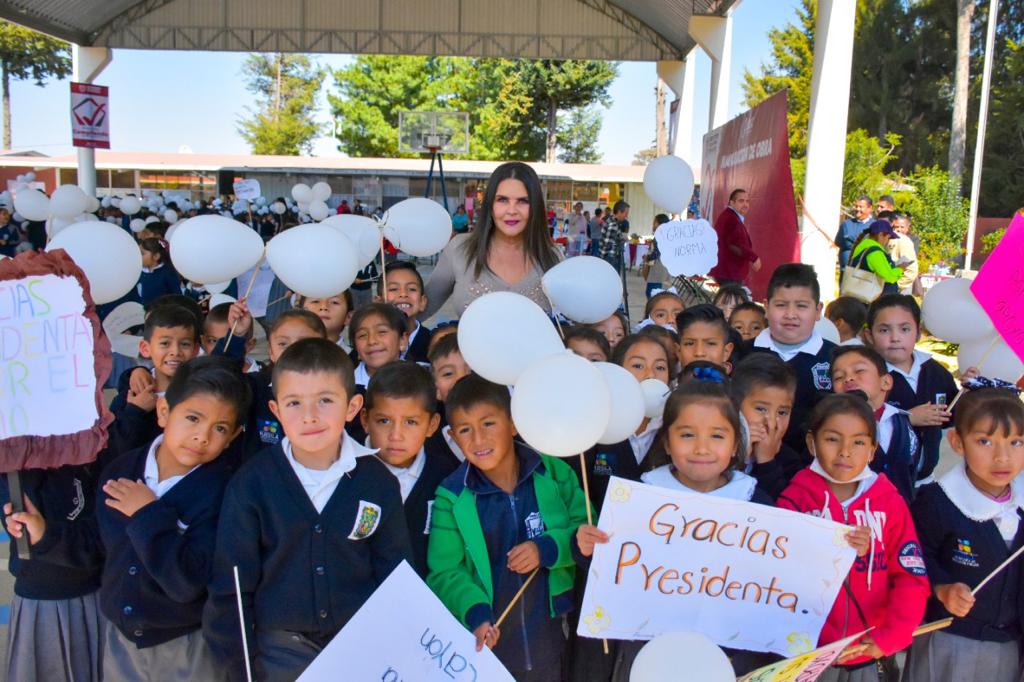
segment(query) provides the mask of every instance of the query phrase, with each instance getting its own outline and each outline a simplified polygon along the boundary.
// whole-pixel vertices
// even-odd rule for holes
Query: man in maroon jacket
[[[752,249],[752,241],[744,223],[750,204],[748,193],[743,189],[734,189],[730,195],[728,206],[718,217],[714,225],[718,238],[718,263],[709,273],[720,285],[733,284],[745,284],[750,270],[759,271],[762,265],[761,260]]]

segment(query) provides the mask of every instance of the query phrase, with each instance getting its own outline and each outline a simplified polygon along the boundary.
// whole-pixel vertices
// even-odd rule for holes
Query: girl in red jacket
[[[877,474],[868,467],[876,448],[876,427],[873,412],[863,397],[855,392],[828,396],[817,405],[809,418],[807,445],[815,461],[798,473],[776,502],[778,506],[857,526],[859,531],[850,534],[850,542],[859,553],[820,634],[819,646],[874,628],[820,679],[843,682],[873,682],[879,679],[877,659],[888,657],[911,645],[913,629],[921,622],[929,592],[922,550],[906,503],[884,474]]]

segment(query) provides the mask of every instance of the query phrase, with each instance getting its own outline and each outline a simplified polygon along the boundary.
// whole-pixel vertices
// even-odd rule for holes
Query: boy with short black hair
[[[773,354],[755,353],[738,363],[731,376],[728,392],[747,424],[750,448],[746,464],[746,472],[758,480],[758,486],[775,500],[797,472],[811,463],[809,456],[786,445],[783,440],[791,419],[797,385],[797,379],[792,367]]]
[[[444,404],[451,389],[457,382],[472,371],[464,359],[459,349],[457,334],[447,334],[433,340],[428,355],[431,365],[431,372],[436,388],[440,426],[430,440],[431,444],[436,448],[444,447],[460,462],[464,461],[465,457],[451,433],[451,429],[447,422]]]
[[[200,323],[192,311],[176,304],[156,306],[146,316],[139,354],[153,363],[151,371],[141,367],[123,373],[119,381],[118,393],[110,404],[110,410],[116,417],[109,430],[109,445],[120,455],[148,443],[160,433],[155,410],[159,398],[164,395],[175,373],[180,366],[197,355],[199,350]]]
[[[424,578],[427,573],[426,553],[430,529],[431,511],[437,487],[460,463],[447,447],[431,438],[438,428],[441,416],[437,413],[436,389],[428,371],[416,363],[408,361],[396,361],[381,368],[367,388],[361,417],[362,425],[368,435],[367,446],[377,450],[377,456],[399,482],[412,549],[412,567]]]
[[[814,327],[821,314],[820,287],[813,267],[799,263],[787,263],[778,266],[771,276],[767,291],[767,314],[768,327],[748,343],[745,350],[749,352],[772,352],[792,367],[797,377],[797,388],[790,423],[783,440],[793,451],[802,452],[806,449],[806,419],[817,402],[832,391],[830,363],[835,344],[822,338]]]
[[[826,305],[825,315],[836,327],[840,336],[840,345],[864,345],[860,337],[860,333],[864,328],[867,317],[868,306],[858,299],[848,296],[841,296]]]
[[[226,339],[232,331],[232,325],[229,318],[232,302],[224,302],[210,309],[203,323],[203,332],[201,338],[201,343],[204,354],[212,355],[218,342],[222,339]],[[250,323],[242,332],[240,327],[235,326],[233,336],[239,337],[244,343],[244,353],[242,369],[243,373],[257,373],[262,369],[262,365],[257,361],[247,356],[255,348],[256,340],[253,333],[253,327]]]
[[[417,318],[426,308],[428,303],[423,279],[413,261],[393,261],[385,266],[385,277],[379,280],[377,288],[379,300],[393,305],[407,316],[408,345],[401,358],[417,362],[427,362],[428,348],[430,344],[431,331],[420,323]],[[384,279],[387,283],[387,290],[384,292]]]
[[[216,679],[215,664],[199,630],[212,565],[219,511],[232,468],[219,457],[240,432],[250,399],[249,390],[233,363],[225,358],[205,357],[189,361],[178,368],[155,410],[163,433],[148,446],[126,453],[103,468],[99,487],[105,503],[97,504],[97,522],[106,553],[100,596],[101,609],[106,617],[103,678],[110,681],[150,679]]]
[[[472,374],[459,381],[448,395],[447,410],[453,433],[468,459],[437,488],[428,553],[428,584],[454,615],[475,634],[478,648],[490,646],[511,674],[518,679],[560,681],[565,648],[564,616],[573,604],[575,531],[587,518],[584,498],[574,473],[565,463],[516,443],[508,389]],[[511,602],[535,569],[539,573],[527,586],[508,617],[517,625],[500,630],[494,625],[498,612]]]
[[[728,368],[734,347],[730,334],[730,327],[720,309],[713,304],[705,303],[689,307],[675,316],[679,337],[678,357],[680,366],[684,367],[695,361],[705,361]]]
[[[751,301],[738,303],[729,316],[729,325],[738,332],[744,343],[754,338],[767,327],[767,319],[764,307]]]
[[[868,346],[845,346],[837,349],[833,354],[831,373],[835,393],[863,392],[875,415],[877,426],[877,450],[870,464],[872,470],[886,474],[908,503],[912,502],[922,463],[921,438],[911,425],[908,413],[885,401],[894,384],[884,359],[875,349]]]
[[[611,355],[611,347],[604,335],[592,327],[585,325],[576,325],[565,330],[563,341],[567,349],[592,362],[609,362]]]
[[[209,600],[204,615],[204,635],[231,679],[245,679],[233,566],[238,568],[249,650],[254,662],[254,679],[296,679],[399,563],[411,556],[399,484],[383,463],[345,433],[345,422],[357,416],[364,402],[356,392],[351,362],[342,349],[328,339],[309,338],[294,342],[275,362],[272,379],[275,399],[270,404],[286,435],[279,444],[260,451],[234,475],[225,493]]]

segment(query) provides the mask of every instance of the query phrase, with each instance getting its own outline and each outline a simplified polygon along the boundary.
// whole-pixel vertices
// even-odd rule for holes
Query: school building
[[[334,191],[328,204],[333,208],[346,199],[351,206],[358,199],[370,212],[379,205],[385,209],[408,197],[426,196],[430,166],[430,159],[231,155],[212,155],[181,153],[118,152],[96,151],[96,195],[144,195],[165,192],[195,200],[231,194],[234,181],[248,177],[260,181],[262,193],[269,200],[288,195],[295,183],[328,182]],[[631,233],[649,235],[656,209],[642,189],[644,165],[561,164],[531,163],[543,183],[548,208],[566,216],[575,202],[582,202],[585,210],[605,209],[621,198],[631,204]],[[49,193],[60,184],[78,184],[77,155],[51,157],[30,153],[0,155],[0,188],[11,187],[17,175],[33,171],[40,188]],[[453,159],[444,159],[444,173],[450,213],[461,202],[471,215],[480,204],[488,177],[500,162]],[[442,190],[436,167],[430,197],[442,202]]]

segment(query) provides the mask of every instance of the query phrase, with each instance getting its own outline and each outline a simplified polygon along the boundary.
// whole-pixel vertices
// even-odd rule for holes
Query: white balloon
[[[630,670],[630,682],[661,682],[683,678],[705,682],[735,682],[736,674],[726,654],[704,634],[696,632],[673,632],[657,636],[645,644],[637,655]]]
[[[100,219],[94,214],[92,213],[82,213],[72,219],[71,222],[97,221]]]
[[[155,223],[159,223],[160,219],[156,216],[151,215],[146,217],[143,221],[145,225],[153,224]]]
[[[932,335],[950,342],[963,343],[992,336],[994,327],[988,315],[977,301],[970,289],[971,281],[961,278],[953,278],[939,282],[928,291],[924,298],[922,306],[922,323]]]
[[[327,182],[321,181],[314,184],[311,189],[311,196],[313,201],[320,201],[325,202],[332,196],[332,188]]]
[[[206,291],[212,294],[216,294],[221,293],[227,289],[233,280],[230,279],[222,282],[212,283],[206,283],[203,285]]]
[[[129,226],[132,232],[136,233],[140,232],[145,229],[147,223],[144,219],[136,218],[130,221]]]
[[[1024,374],[1024,363],[998,334],[993,334],[988,337],[961,343],[958,352],[958,362],[960,370],[964,371],[970,367],[978,367],[981,375],[988,378],[995,378],[1014,383]]]
[[[72,224],[72,220],[61,218],[57,216],[53,216],[47,222],[47,235],[51,238],[53,237],[66,227]],[[82,221],[73,221],[76,222],[84,222]]]
[[[451,217],[442,205],[432,200],[419,197],[404,200],[394,205],[386,212],[381,222],[385,226],[388,239],[401,251],[417,257],[430,257],[441,251],[451,238],[452,232]]]
[[[114,196],[116,197],[110,197],[110,205],[116,208],[119,208],[121,203],[121,199],[122,198]]]
[[[24,189],[17,192],[14,199],[14,206],[17,212],[30,221],[39,221],[46,220],[50,213],[50,200],[46,195],[39,191],[34,189]]]
[[[606,430],[611,411],[611,397],[602,373],[587,360],[568,351],[538,359],[521,373],[515,384],[511,405],[513,421],[520,436],[532,447],[540,452],[560,457],[571,457],[583,452],[593,446]]]
[[[647,195],[656,205],[664,208],[673,213],[682,213],[691,200],[694,188],[694,174],[688,163],[675,155],[666,155],[654,159],[645,169],[643,180],[644,191]]]
[[[490,381],[512,386],[525,369],[540,358],[564,351],[564,346],[553,324],[541,308],[527,297],[511,292],[492,292],[479,297],[470,304],[460,318],[457,334],[460,350],[467,364],[478,374]]]
[[[622,299],[622,279],[613,266],[603,259],[591,256],[581,256],[566,259],[546,272],[542,279],[542,288],[553,305],[568,318],[579,323],[589,324],[596,323],[608,318],[620,306]]]
[[[109,208],[112,204],[112,200],[110,196],[104,196],[100,203],[103,208]]]
[[[267,259],[273,271],[288,288],[300,295],[317,298],[333,296],[349,288],[359,270],[355,249],[349,240],[331,227],[320,224],[310,224],[291,228],[275,236],[267,245]]]
[[[167,209],[163,214],[163,220],[169,224],[174,224],[178,219],[178,214],[172,209]]]
[[[287,206],[283,202],[277,201],[270,205],[271,212],[272,210],[276,215],[281,215],[287,211]]]
[[[294,185],[291,191],[291,194],[295,201],[302,203],[308,203],[313,200],[312,191],[310,187],[303,183],[299,183]]]
[[[231,279],[253,267],[262,257],[264,248],[263,241],[255,231],[240,222],[217,215],[204,215],[191,218],[176,224],[177,228],[172,234],[168,233],[171,257],[176,269],[185,278],[197,283],[220,282]]]
[[[89,213],[95,213],[100,210],[102,205],[101,201],[97,197],[87,196],[87,204],[86,211]]]
[[[327,225],[341,232],[356,246],[360,270],[365,267],[376,258],[380,248],[381,233],[374,220],[367,217],[351,214],[336,214],[323,220],[322,224]]]
[[[82,213],[89,207],[89,199],[78,184],[60,184],[50,196],[50,213],[58,217],[69,220]]]
[[[633,375],[621,366],[606,362],[598,362],[593,365],[602,373],[612,399],[612,407],[609,421],[604,433],[597,442],[603,444],[614,444],[625,440],[637,431],[645,416],[645,399],[639,383]]]
[[[98,305],[116,300],[134,288],[141,272],[142,262],[140,250],[133,237],[119,227],[105,222],[85,222],[70,225],[59,232],[47,245],[46,252],[64,249],[84,273],[89,282],[93,300]]]
[[[221,293],[216,293],[211,296],[209,302],[209,309],[212,309],[218,305],[225,303],[232,303],[237,301],[237,299],[228,295]]]
[[[321,200],[313,200],[309,206],[309,213],[311,218],[315,221],[319,222],[327,218],[329,214],[329,209],[325,202]]]
[[[826,317],[822,316],[815,324],[815,328],[823,339],[829,340],[836,344],[840,344],[841,342],[839,331],[833,322]]]
[[[164,240],[169,243],[171,240],[173,235],[177,230],[179,226],[183,224],[184,221],[179,221],[168,228],[165,234]]]
[[[18,174],[16,177],[16,182],[24,182],[25,178],[25,174]]]
[[[30,171],[24,175],[24,180],[27,182],[31,182],[35,181],[37,177],[35,173]]]
[[[142,207],[142,202],[138,197],[132,196],[127,196],[121,199],[119,208],[124,215],[133,215],[139,212]]]
[[[644,413],[646,417],[651,419],[662,416],[667,399],[671,391],[670,387],[662,381],[651,378],[640,382],[640,386],[644,399]]]

